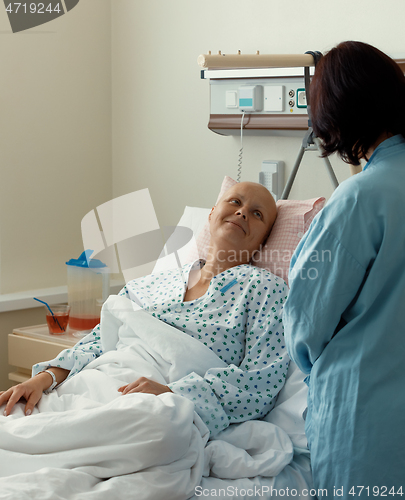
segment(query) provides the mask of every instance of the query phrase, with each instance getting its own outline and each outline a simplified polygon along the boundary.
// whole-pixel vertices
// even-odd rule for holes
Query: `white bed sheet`
[[[228,497],[246,500],[253,498],[270,498],[273,489],[273,496],[312,498],[310,492],[313,487],[310,459],[305,432],[305,425],[304,416],[307,405],[307,393],[308,389],[304,381],[305,376],[292,361],[291,361],[285,385],[278,396],[276,406],[263,420],[286,432],[290,439],[293,446],[294,453],[292,461],[275,477],[267,477],[266,474],[232,480],[228,479],[215,477],[212,473],[209,477],[203,477],[198,489],[192,500],[200,498],[209,498]],[[208,450],[213,441],[209,441],[207,448]]]
[[[292,412],[283,409],[292,406],[302,411],[302,389],[297,382],[296,370],[291,371],[278,405],[273,411],[281,425],[265,421],[251,421],[231,426],[209,442],[207,428],[195,412],[193,404],[180,396],[167,393],[160,396],[134,394],[122,396],[117,392],[118,386],[144,375],[166,384],[192,371],[203,375],[208,367],[221,366],[222,361],[201,343],[142,311],[133,312],[133,303],[122,297],[111,296],[103,309],[101,334],[104,346],[117,346],[90,364],[85,369],[42,400],[32,416],[24,417],[21,403],[9,417],[0,416],[0,499],[109,500],[116,498],[129,498],[159,500],[216,497],[216,492],[230,487],[235,498],[245,498],[239,494],[245,489],[247,498],[260,487],[295,488],[304,497],[303,490],[311,487],[308,455],[293,443],[302,444],[297,427],[282,416]],[[294,397],[299,397],[299,405],[288,405]]]

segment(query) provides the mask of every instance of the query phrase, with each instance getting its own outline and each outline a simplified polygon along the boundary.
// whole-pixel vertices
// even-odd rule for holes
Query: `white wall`
[[[199,54],[209,52],[236,53],[238,49],[245,53],[303,53],[308,50],[324,51],[345,39],[356,39],[373,44],[392,55],[405,54],[405,37],[403,24],[405,3],[399,0],[376,1],[352,0],[284,0],[207,0],[200,2],[185,0],[113,0],[112,18],[113,132],[113,180],[114,196],[149,187],[161,225],[172,224],[178,220],[185,205],[208,206],[213,204],[224,174],[236,177],[239,142],[235,137],[220,137],[207,129],[209,109],[209,82],[201,79],[196,61]],[[244,140],[243,180],[257,180],[262,161],[267,159],[284,160],[289,173],[297,155],[301,139],[282,137],[250,137]],[[290,198],[306,198],[319,195],[330,196],[332,188],[322,163],[315,153],[306,154]],[[333,157],[339,181],[349,176],[349,167]]]
[[[83,250],[80,222],[86,213],[112,197],[111,132],[111,0],[81,0],[77,6],[68,13],[53,21],[28,31],[12,34],[4,6],[0,7],[0,293],[4,294],[47,287],[66,285],[66,260],[79,255]],[[43,307],[33,309],[0,313],[0,389],[8,387],[7,336],[13,328],[45,323]]]
[[[0,233],[0,293],[7,293],[66,284],[66,270],[65,261],[80,254],[82,250],[80,222],[83,216],[94,207],[112,197],[111,151],[111,0],[82,0],[73,10],[55,20],[27,31],[12,34],[4,7],[0,8]]]

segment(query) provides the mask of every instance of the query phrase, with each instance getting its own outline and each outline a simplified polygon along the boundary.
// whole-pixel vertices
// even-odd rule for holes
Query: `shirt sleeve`
[[[291,358],[305,374],[309,374],[315,362],[334,335],[349,319],[345,313],[361,287],[362,283],[366,276],[366,270],[339,239],[319,222],[312,226],[297,248],[291,263],[289,276],[290,292],[285,306],[283,319],[286,332],[286,343],[288,352]]]
[[[51,367],[59,367],[70,371],[70,372],[66,380],[80,371],[89,363],[98,357],[102,354],[102,349],[100,337],[100,325],[97,325],[92,331],[71,348],[66,349],[59,353],[57,357],[49,361],[39,363],[34,365],[32,369],[32,376]]]
[[[248,289],[248,300],[246,304],[247,317],[244,358],[239,366],[232,364],[225,368],[209,369],[203,377],[193,373],[169,385],[172,391],[189,399],[195,404],[196,410],[207,426],[213,436],[233,423],[237,423],[265,416],[273,407],[278,393],[284,385],[289,362],[289,358],[285,348],[282,312],[287,293],[287,286],[280,280],[265,280],[265,284],[251,283]]]

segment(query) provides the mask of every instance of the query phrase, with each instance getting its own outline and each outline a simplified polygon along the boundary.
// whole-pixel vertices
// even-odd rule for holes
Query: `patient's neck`
[[[240,256],[239,257],[234,249],[228,250],[220,249],[210,246],[204,267],[201,270],[200,283],[209,283],[213,277],[235,266],[249,263],[250,257],[247,253]]]
[[[200,297],[205,294],[213,277],[235,266],[248,263],[248,257],[246,254],[246,259],[237,261],[235,257],[235,250],[226,251],[222,249],[220,251],[211,247],[210,246],[207,258],[204,265],[199,269],[193,269],[190,271],[187,288],[184,296],[183,301],[190,301]]]

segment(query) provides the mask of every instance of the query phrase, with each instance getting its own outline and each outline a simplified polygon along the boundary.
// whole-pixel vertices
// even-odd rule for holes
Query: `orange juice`
[[[65,313],[61,312],[56,312],[53,317],[49,312],[46,316],[46,318],[50,334],[64,334],[66,331],[69,319],[69,312]]]
[[[69,327],[73,330],[77,330],[81,331],[92,330],[100,321],[100,316],[90,315],[84,315],[72,316],[71,314],[69,321]]]

